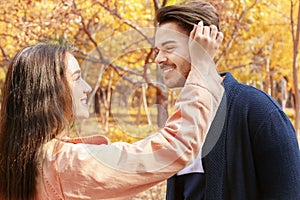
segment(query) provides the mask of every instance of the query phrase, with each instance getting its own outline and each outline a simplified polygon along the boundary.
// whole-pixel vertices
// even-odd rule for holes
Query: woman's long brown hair
[[[12,60],[7,72],[6,79],[3,90],[3,101],[1,106],[0,121],[0,199],[18,200],[25,199],[34,199],[38,174],[39,153],[41,152],[42,145],[56,136],[67,127],[72,113],[72,99],[65,73],[66,65],[66,54],[69,48],[50,44],[45,44],[42,43],[27,47],[18,52]]]

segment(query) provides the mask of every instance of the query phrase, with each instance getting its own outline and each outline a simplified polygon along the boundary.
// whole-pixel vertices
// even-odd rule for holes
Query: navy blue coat
[[[179,176],[174,176],[169,179],[167,185],[167,200],[180,200],[184,199],[197,200],[203,199],[212,200],[241,200],[276,199],[283,200],[287,199],[296,200],[300,200],[300,153],[295,131],[290,121],[279,105],[267,94],[253,87],[246,85],[237,82],[230,73],[225,73],[224,86],[226,95],[223,99],[223,103],[220,107],[206,139],[203,149],[202,160],[205,174],[196,173]]]

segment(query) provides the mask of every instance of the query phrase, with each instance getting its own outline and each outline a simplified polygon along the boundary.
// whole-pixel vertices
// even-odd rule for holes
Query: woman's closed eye
[[[73,74],[73,81],[77,81],[81,79],[81,74],[77,73],[75,74]]]

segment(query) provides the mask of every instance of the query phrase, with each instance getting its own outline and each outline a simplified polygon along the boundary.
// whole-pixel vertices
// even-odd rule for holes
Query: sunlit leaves
[[[233,1],[227,2],[227,9],[225,18],[226,20],[222,22],[225,35],[225,46],[230,40],[234,39],[233,44],[226,49],[227,53],[220,64],[220,69],[224,70],[228,69],[232,69],[231,72],[241,81],[247,83],[255,83],[258,81],[262,81],[261,85],[267,84],[268,79],[265,77],[272,76],[273,80],[280,81],[284,75],[291,76],[292,50],[291,31],[289,13],[290,6],[288,1],[268,1],[262,0],[260,1],[249,0],[245,1]],[[269,69],[265,70],[268,64]]]

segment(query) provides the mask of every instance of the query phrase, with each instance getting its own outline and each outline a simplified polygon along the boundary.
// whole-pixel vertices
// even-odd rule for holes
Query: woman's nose
[[[84,82],[84,93],[88,94],[89,93],[93,90],[92,89],[90,85],[85,81]]]

